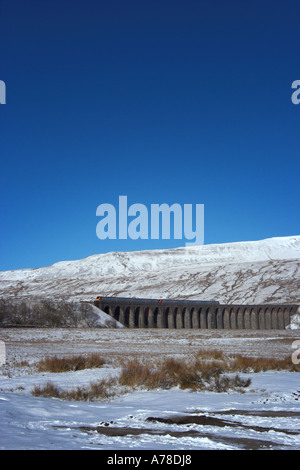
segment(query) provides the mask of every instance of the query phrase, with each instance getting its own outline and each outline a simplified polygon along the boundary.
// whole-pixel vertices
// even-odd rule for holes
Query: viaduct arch
[[[234,304],[228,305],[217,302],[178,300],[164,300],[133,298],[103,297],[97,297],[93,304],[128,328],[142,328],[193,329],[251,329],[256,330],[285,329],[290,324],[291,316],[296,313],[299,306],[295,304],[272,304],[244,305]]]

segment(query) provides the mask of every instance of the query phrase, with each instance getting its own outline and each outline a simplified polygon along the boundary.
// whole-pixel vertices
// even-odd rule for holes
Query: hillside
[[[133,252],[116,252],[94,255],[81,260],[59,262],[44,268],[5,271],[0,273],[0,298],[15,298],[81,300],[91,301],[98,295],[116,296],[215,300],[231,303],[278,303],[282,302],[293,303],[300,303],[300,236],[264,239],[260,241],[241,242],[178,248],[174,249]]]

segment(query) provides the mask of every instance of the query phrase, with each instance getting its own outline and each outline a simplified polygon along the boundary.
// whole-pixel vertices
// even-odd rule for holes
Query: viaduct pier
[[[97,297],[93,304],[108,314],[128,328],[158,328],[181,329],[185,328],[202,329],[284,329],[291,323],[291,316],[297,312],[299,305],[293,304],[261,304],[257,305],[221,304],[215,301],[147,299],[139,298]]]

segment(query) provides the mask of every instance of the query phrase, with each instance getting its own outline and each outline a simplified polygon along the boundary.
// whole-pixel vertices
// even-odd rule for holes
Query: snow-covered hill
[[[81,260],[59,262],[44,268],[0,272],[0,297],[19,297],[85,300],[93,300],[96,295],[113,295],[133,297],[184,298],[210,300],[215,299],[224,302],[238,303],[283,302],[293,303],[300,302],[300,236],[294,236],[265,239],[267,240],[186,247],[164,250],[157,250],[134,252],[115,252],[90,256]]]

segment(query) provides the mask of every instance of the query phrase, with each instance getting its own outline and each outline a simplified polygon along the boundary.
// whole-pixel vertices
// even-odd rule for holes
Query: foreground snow
[[[124,395],[124,390],[117,385],[118,394],[111,401],[79,402],[35,397],[30,393],[34,386],[41,386],[50,381],[63,389],[89,386],[90,382],[119,375],[121,362],[135,357],[142,361],[152,357],[154,361],[170,357],[188,360],[195,357],[200,350],[211,351],[222,350],[226,356],[237,353],[250,357],[286,358],[296,351],[292,346],[299,337],[297,330],[223,330],[196,330],[106,329],[47,329],[10,328],[1,330],[1,339],[6,343],[6,364],[0,367],[0,449],[79,449],[134,450],[252,449],[300,449],[300,373],[280,372],[240,375],[251,378],[252,382],[243,394],[231,391],[231,393],[191,392],[178,389],[146,391],[138,390]],[[105,358],[105,366],[101,368],[63,373],[37,373],[33,364],[50,355],[62,357],[96,352]],[[185,419],[180,425],[177,419]]]
[[[0,377],[0,410],[1,416],[0,449],[57,449],[142,450],[146,449],[155,450],[164,449],[175,450],[218,449],[300,449],[300,373],[275,372],[241,375],[251,377],[252,381],[248,391],[244,394],[236,393],[190,392],[177,389],[148,391],[138,391],[116,398],[109,402],[70,402],[53,399],[33,397],[30,392],[33,385],[45,383],[50,379],[61,386],[74,387],[91,380],[117,373],[116,369],[105,368],[61,374],[39,374],[10,378]],[[217,423],[199,424],[188,424],[164,423],[147,418],[177,417],[182,416],[213,417]]]

